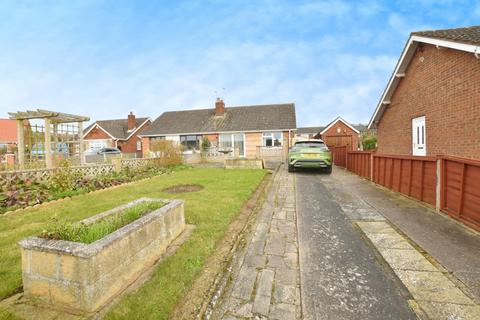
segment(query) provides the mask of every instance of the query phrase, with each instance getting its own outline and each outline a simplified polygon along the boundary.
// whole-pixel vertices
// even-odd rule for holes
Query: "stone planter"
[[[166,205],[140,218],[97,241],[89,244],[58,240],[51,240],[35,237],[30,237],[18,242],[22,252],[22,270],[24,294],[26,298],[32,298],[53,307],[76,313],[89,313],[97,311],[121,293],[145,271],[155,263],[165,251],[167,247],[185,229],[184,210],[184,202],[180,200],[164,200]],[[157,199],[142,198],[137,200],[81,221],[90,224],[124,209],[146,201],[160,201]]]
[[[263,161],[260,159],[225,159],[225,168],[228,169],[262,169],[264,168]]]

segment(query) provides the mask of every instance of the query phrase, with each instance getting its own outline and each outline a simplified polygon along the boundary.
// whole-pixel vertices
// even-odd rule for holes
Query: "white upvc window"
[[[219,134],[219,149],[222,150],[230,150],[234,153],[232,155],[236,156],[245,157],[246,156],[245,135],[242,133],[236,133],[232,134]]]
[[[420,117],[414,118],[412,120],[412,154],[415,156],[426,156],[426,125],[425,116]]]
[[[137,140],[136,147],[137,151],[141,151],[142,149],[142,144],[141,140]]]
[[[283,137],[282,132],[272,132],[270,133],[263,133],[263,139],[262,146],[267,147],[281,147],[283,143]]]

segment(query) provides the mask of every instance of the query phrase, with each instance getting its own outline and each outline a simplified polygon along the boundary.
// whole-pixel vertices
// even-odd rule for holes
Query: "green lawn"
[[[140,319],[165,319],[181,296],[188,291],[194,280],[200,273],[206,259],[214,252],[217,242],[225,232],[230,222],[257,186],[266,172],[261,170],[187,169],[167,175],[158,176],[146,181],[95,194],[83,195],[42,208],[38,208],[0,218],[0,299],[11,294],[21,286],[21,264],[20,251],[15,242],[25,237],[38,234],[51,223],[51,218],[55,217],[62,221],[74,222],[141,197],[178,198],[186,200],[185,209],[186,222],[197,226],[189,239],[178,251],[159,266],[153,278],[135,293],[124,297],[111,311],[107,316],[108,319]],[[202,184],[205,188],[198,192],[179,194],[162,193],[162,189],[178,184]]]

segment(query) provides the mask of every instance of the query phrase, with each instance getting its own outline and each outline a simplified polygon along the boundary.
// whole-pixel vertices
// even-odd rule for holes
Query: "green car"
[[[332,172],[332,155],[328,148],[322,140],[317,140],[312,139],[308,140],[302,140],[295,142],[294,146],[290,150],[288,156],[288,171],[293,172],[297,168],[318,168],[329,174]]]

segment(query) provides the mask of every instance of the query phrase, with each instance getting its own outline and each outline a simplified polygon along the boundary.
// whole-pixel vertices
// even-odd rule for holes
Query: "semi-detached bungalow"
[[[231,155],[251,159],[260,158],[263,150],[275,150],[284,157],[287,153],[291,143],[296,125],[295,107],[294,103],[281,104],[246,106],[226,107],[223,100],[217,99],[215,103],[215,108],[166,112],[156,119],[146,130],[141,133],[144,155],[149,154],[149,145],[152,140],[169,140],[182,145],[187,150],[199,150],[203,138],[207,138],[210,142],[212,147],[216,147],[220,150],[231,150]]]

